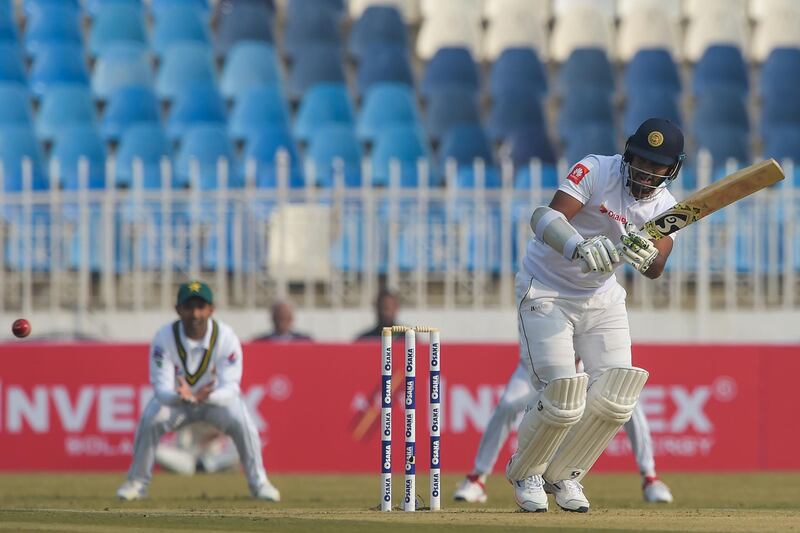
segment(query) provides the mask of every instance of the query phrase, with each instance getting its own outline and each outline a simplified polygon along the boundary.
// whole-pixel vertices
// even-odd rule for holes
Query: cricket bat
[[[710,185],[696,192],[674,206],[645,223],[642,229],[649,237],[656,240],[667,236],[735,202],[779,181],[785,179],[782,169],[774,159],[769,159],[741,169]]]

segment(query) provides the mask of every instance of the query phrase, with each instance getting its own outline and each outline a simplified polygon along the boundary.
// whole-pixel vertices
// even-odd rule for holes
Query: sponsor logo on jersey
[[[573,167],[571,171],[567,177],[567,179],[575,184],[579,184],[585,176],[589,173],[589,169],[585,165],[578,163]]]
[[[599,207],[599,212],[606,215],[610,218],[625,224],[627,223],[627,218],[613,211],[608,209],[603,203]]]
[[[229,364],[234,364],[236,361],[236,354],[235,352],[231,352],[231,353],[227,358]]]

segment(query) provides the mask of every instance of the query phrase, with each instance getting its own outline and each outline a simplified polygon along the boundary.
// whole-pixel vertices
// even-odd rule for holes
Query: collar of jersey
[[[216,321],[211,318],[210,339],[208,331],[203,341],[206,348],[199,366],[196,372],[191,374],[187,366],[187,355],[181,339],[183,333],[180,320],[174,322],[172,327],[176,348],[183,367],[186,380],[190,385],[194,385],[202,376],[205,372],[210,364],[211,356],[215,348],[218,336],[218,325]]]

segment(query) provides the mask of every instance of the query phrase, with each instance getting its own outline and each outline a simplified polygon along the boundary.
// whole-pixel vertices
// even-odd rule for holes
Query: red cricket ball
[[[27,337],[31,332],[31,327],[30,323],[27,319],[21,318],[16,320],[15,320],[12,326],[12,332],[16,337],[21,338]]]

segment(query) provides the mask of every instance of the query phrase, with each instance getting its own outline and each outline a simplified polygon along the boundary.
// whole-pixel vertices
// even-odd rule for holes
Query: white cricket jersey
[[[194,392],[214,379],[215,387],[206,402],[221,405],[227,403],[230,399],[239,394],[243,363],[241,343],[236,335],[229,326],[217,320],[209,319],[206,335],[202,340],[194,340],[186,338],[181,321],[172,322],[164,326],[156,333],[150,348],[150,380],[156,398],[163,404],[174,405],[181,403],[176,391],[176,377],[183,376]]]
[[[603,234],[616,244],[624,232],[624,223],[628,221],[640,227],[648,220],[672,207],[677,202],[668,190],[663,190],[652,198],[638,201],[632,196],[625,185],[621,171],[622,155],[611,156],[589,155],[572,167],[570,172],[560,185],[559,189],[580,201],[584,206],[569,222],[585,239]],[[523,273],[550,287],[558,294],[569,296],[584,296],[606,291],[618,283],[613,273],[582,272],[580,261],[570,261],[543,242],[538,236],[529,241],[522,267]]]

